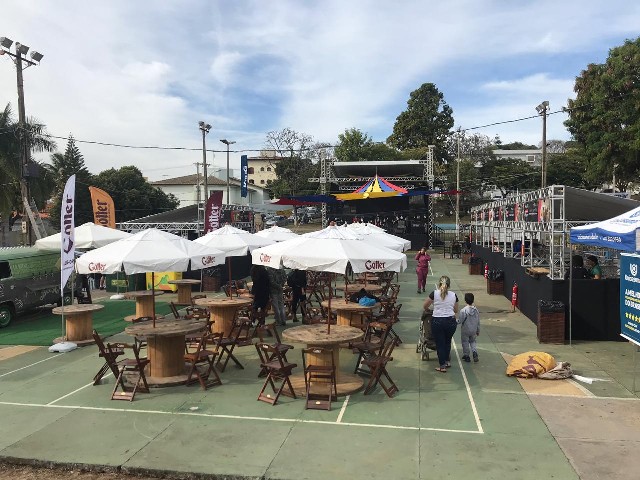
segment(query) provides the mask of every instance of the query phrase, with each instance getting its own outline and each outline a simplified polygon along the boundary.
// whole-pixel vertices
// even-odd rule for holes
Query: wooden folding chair
[[[108,370],[111,370],[115,378],[117,378],[119,374],[117,362],[118,362],[117,358],[125,353],[123,348],[116,348],[112,346],[107,347],[95,329],[94,328],[92,335],[99,350],[99,357],[103,358],[105,362],[95,376],[93,385],[98,385]]]
[[[229,360],[232,360],[238,368],[243,369],[245,368],[233,354],[234,349],[238,346],[244,346],[252,344],[251,337],[251,320],[247,319],[235,321],[228,337],[221,337],[215,341],[216,345],[222,350],[219,353],[216,365],[222,373],[225,369]],[[224,361],[220,367],[220,365],[223,359],[224,357]]]
[[[175,319],[179,319],[180,317],[180,315],[178,309],[178,304],[172,301],[168,303],[170,304],[169,305],[170,309]]]
[[[289,350],[295,348],[291,345],[285,344],[282,343],[274,322],[269,324],[261,325],[256,325],[254,332],[254,337],[258,336],[258,343],[256,344],[261,363],[266,363],[274,359],[270,358],[263,359],[262,354],[262,350],[258,346],[259,344],[268,343],[276,348],[282,356],[285,362],[287,362],[286,354]],[[265,376],[267,372],[263,366],[258,376],[261,377]],[[272,341],[268,342],[267,337],[270,337]]]
[[[276,404],[281,394],[294,398],[297,398],[289,377],[293,369],[298,364],[286,362],[278,349],[271,345],[263,343],[259,343],[257,347],[262,351],[263,358],[267,359],[271,358],[272,360],[263,362],[261,366],[267,370],[267,377],[258,396],[257,400],[266,402],[272,405]],[[267,394],[263,393],[268,385],[270,385],[275,395]],[[280,386],[276,387],[276,382],[280,382]]]
[[[218,354],[218,348],[215,341],[222,337],[222,333],[216,333],[204,332],[201,336],[195,351],[184,355],[184,361],[189,365],[190,369],[186,384],[189,385],[199,381],[202,390],[207,390],[208,387],[222,384],[221,380],[214,367],[214,362]],[[199,365],[204,365],[206,370],[203,374],[199,369]],[[211,344],[216,345],[216,349],[212,350],[207,348]],[[208,380],[210,376],[214,376],[212,380]]]
[[[389,375],[387,368],[388,363],[393,360],[392,354],[393,350],[398,343],[396,339],[390,339],[384,346],[380,354],[367,358],[363,359],[363,364],[370,369],[370,379],[364,391],[365,395],[370,394],[379,383],[389,398],[398,392],[398,388]],[[383,377],[388,381],[388,385],[384,383]]]
[[[149,388],[144,371],[146,366],[150,363],[149,359],[140,356],[140,347],[138,341],[132,345],[124,344],[115,344],[121,348],[131,348],[135,358],[128,358],[118,361],[118,367],[119,373],[111,398],[113,400],[124,400],[133,401],[138,390],[145,393],[149,393]],[[125,385],[125,378],[133,384],[131,385]],[[110,348],[110,343],[106,345]],[[139,386],[141,382],[144,386]]]
[[[362,340],[352,343],[351,346],[353,353],[358,355],[354,371],[354,373],[361,373],[366,374],[370,371],[362,368],[363,360],[368,357],[375,356],[380,354],[384,346],[390,331],[390,324],[379,322],[370,322],[365,330],[365,334]]]
[[[305,409],[323,409],[330,410],[332,400],[337,400],[337,383],[336,370],[333,355],[326,355],[332,351],[319,347],[313,347],[302,350],[302,355],[306,396]],[[308,355],[323,355],[331,358],[331,365],[316,365],[308,363]],[[318,388],[326,385],[326,393],[319,392]]]

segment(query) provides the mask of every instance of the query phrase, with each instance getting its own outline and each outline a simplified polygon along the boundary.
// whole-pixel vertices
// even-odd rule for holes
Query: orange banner
[[[105,227],[116,228],[114,203],[110,195],[104,191],[96,187],[90,186],[89,188],[91,196],[94,215],[94,223]]]

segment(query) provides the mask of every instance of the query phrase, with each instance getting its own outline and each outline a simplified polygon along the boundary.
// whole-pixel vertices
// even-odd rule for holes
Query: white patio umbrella
[[[297,238],[254,250],[252,254],[252,263],[277,268],[285,267],[294,269],[307,270],[344,274],[349,263],[355,273],[387,271],[401,272],[407,267],[406,255],[388,248],[377,246],[361,240],[359,236],[349,230],[332,225],[322,230],[305,234]],[[330,315],[331,290],[330,288],[329,306]],[[330,332],[330,320],[327,328]]]
[[[356,230],[365,229],[363,228],[368,228],[372,231],[379,232],[386,232],[386,230],[374,224],[369,223],[365,223],[355,222],[345,225],[349,228]]]
[[[358,235],[365,241],[389,248],[401,252],[411,249],[411,241],[410,241],[398,236],[390,234],[372,224],[359,224],[364,226],[357,228],[351,228],[350,231],[354,232]]]
[[[299,235],[293,232],[289,229],[277,226],[272,226],[272,227],[265,229],[255,233],[255,235],[264,238],[272,240],[275,242],[283,241],[298,237]]]
[[[175,271],[184,272],[190,268],[195,270],[214,266],[223,263],[226,256],[224,252],[213,247],[199,244],[173,234],[152,228],[141,231],[126,238],[88,252],[80,256],[76,261],[76,269],[78,273],[97,273],[109,274],[124,271],[127,275],[131,274],[152,272],[152,291],[154,288],[154,271]],[[154,327],[155,325],[155,302],[154,304]]]
[[[126,232],[98,225],[91,222],[88,222],[75,228],[74,233],[75,248],[83,250],[102,247],[116,241],[131,236],[131,234]],[[36,241],[35,245],[38,249],[45,250],[60,250],[61,244],[61,234],[57,233],[43,238]]]
[[[199,244],[216,248],[226,253],[226,257],[240,256],[244,256],[253,251],[254,249],[274,244],[273,240],[261,237],[241,229],[226,224],[224,227],[213,231],[193,241]],[[231,281],[231,262],[227,260],[228,268],[229,281]]]

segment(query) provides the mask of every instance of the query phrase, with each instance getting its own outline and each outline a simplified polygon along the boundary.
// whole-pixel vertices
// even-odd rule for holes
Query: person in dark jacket
[[[287,276],[287,283],[292,289],[292,310],[293,322],[298,322],[297,316],[296,316],[299,304],[301,313],[304,319],[305,313],[305,308],[304,303],[306,300],[305,290],[307,286],[307,282],[306,271],[300,270],[294,270]]]
[[[260,265],[252,265],[250,273],[253,283],[251,291],[254,297],[253,309],[255,313],[263,313],[263,310],[266,309],[270,298],[270,289],[269,276],[264,266]],[[264,318],[265,315],[258,315],[258,317]]]

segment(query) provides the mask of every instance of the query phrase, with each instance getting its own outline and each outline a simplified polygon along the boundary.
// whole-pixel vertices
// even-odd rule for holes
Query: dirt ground
[[[44,479],[51,480],[71,480],[75,479],[80,480],[156,480],[160,478],[179,478],[177,477],[158,477],[130,475],[125,473],[84,471],[80,469],[52,468],[22,465],[16,465],[0,463],[0,480],[40,480]]]

